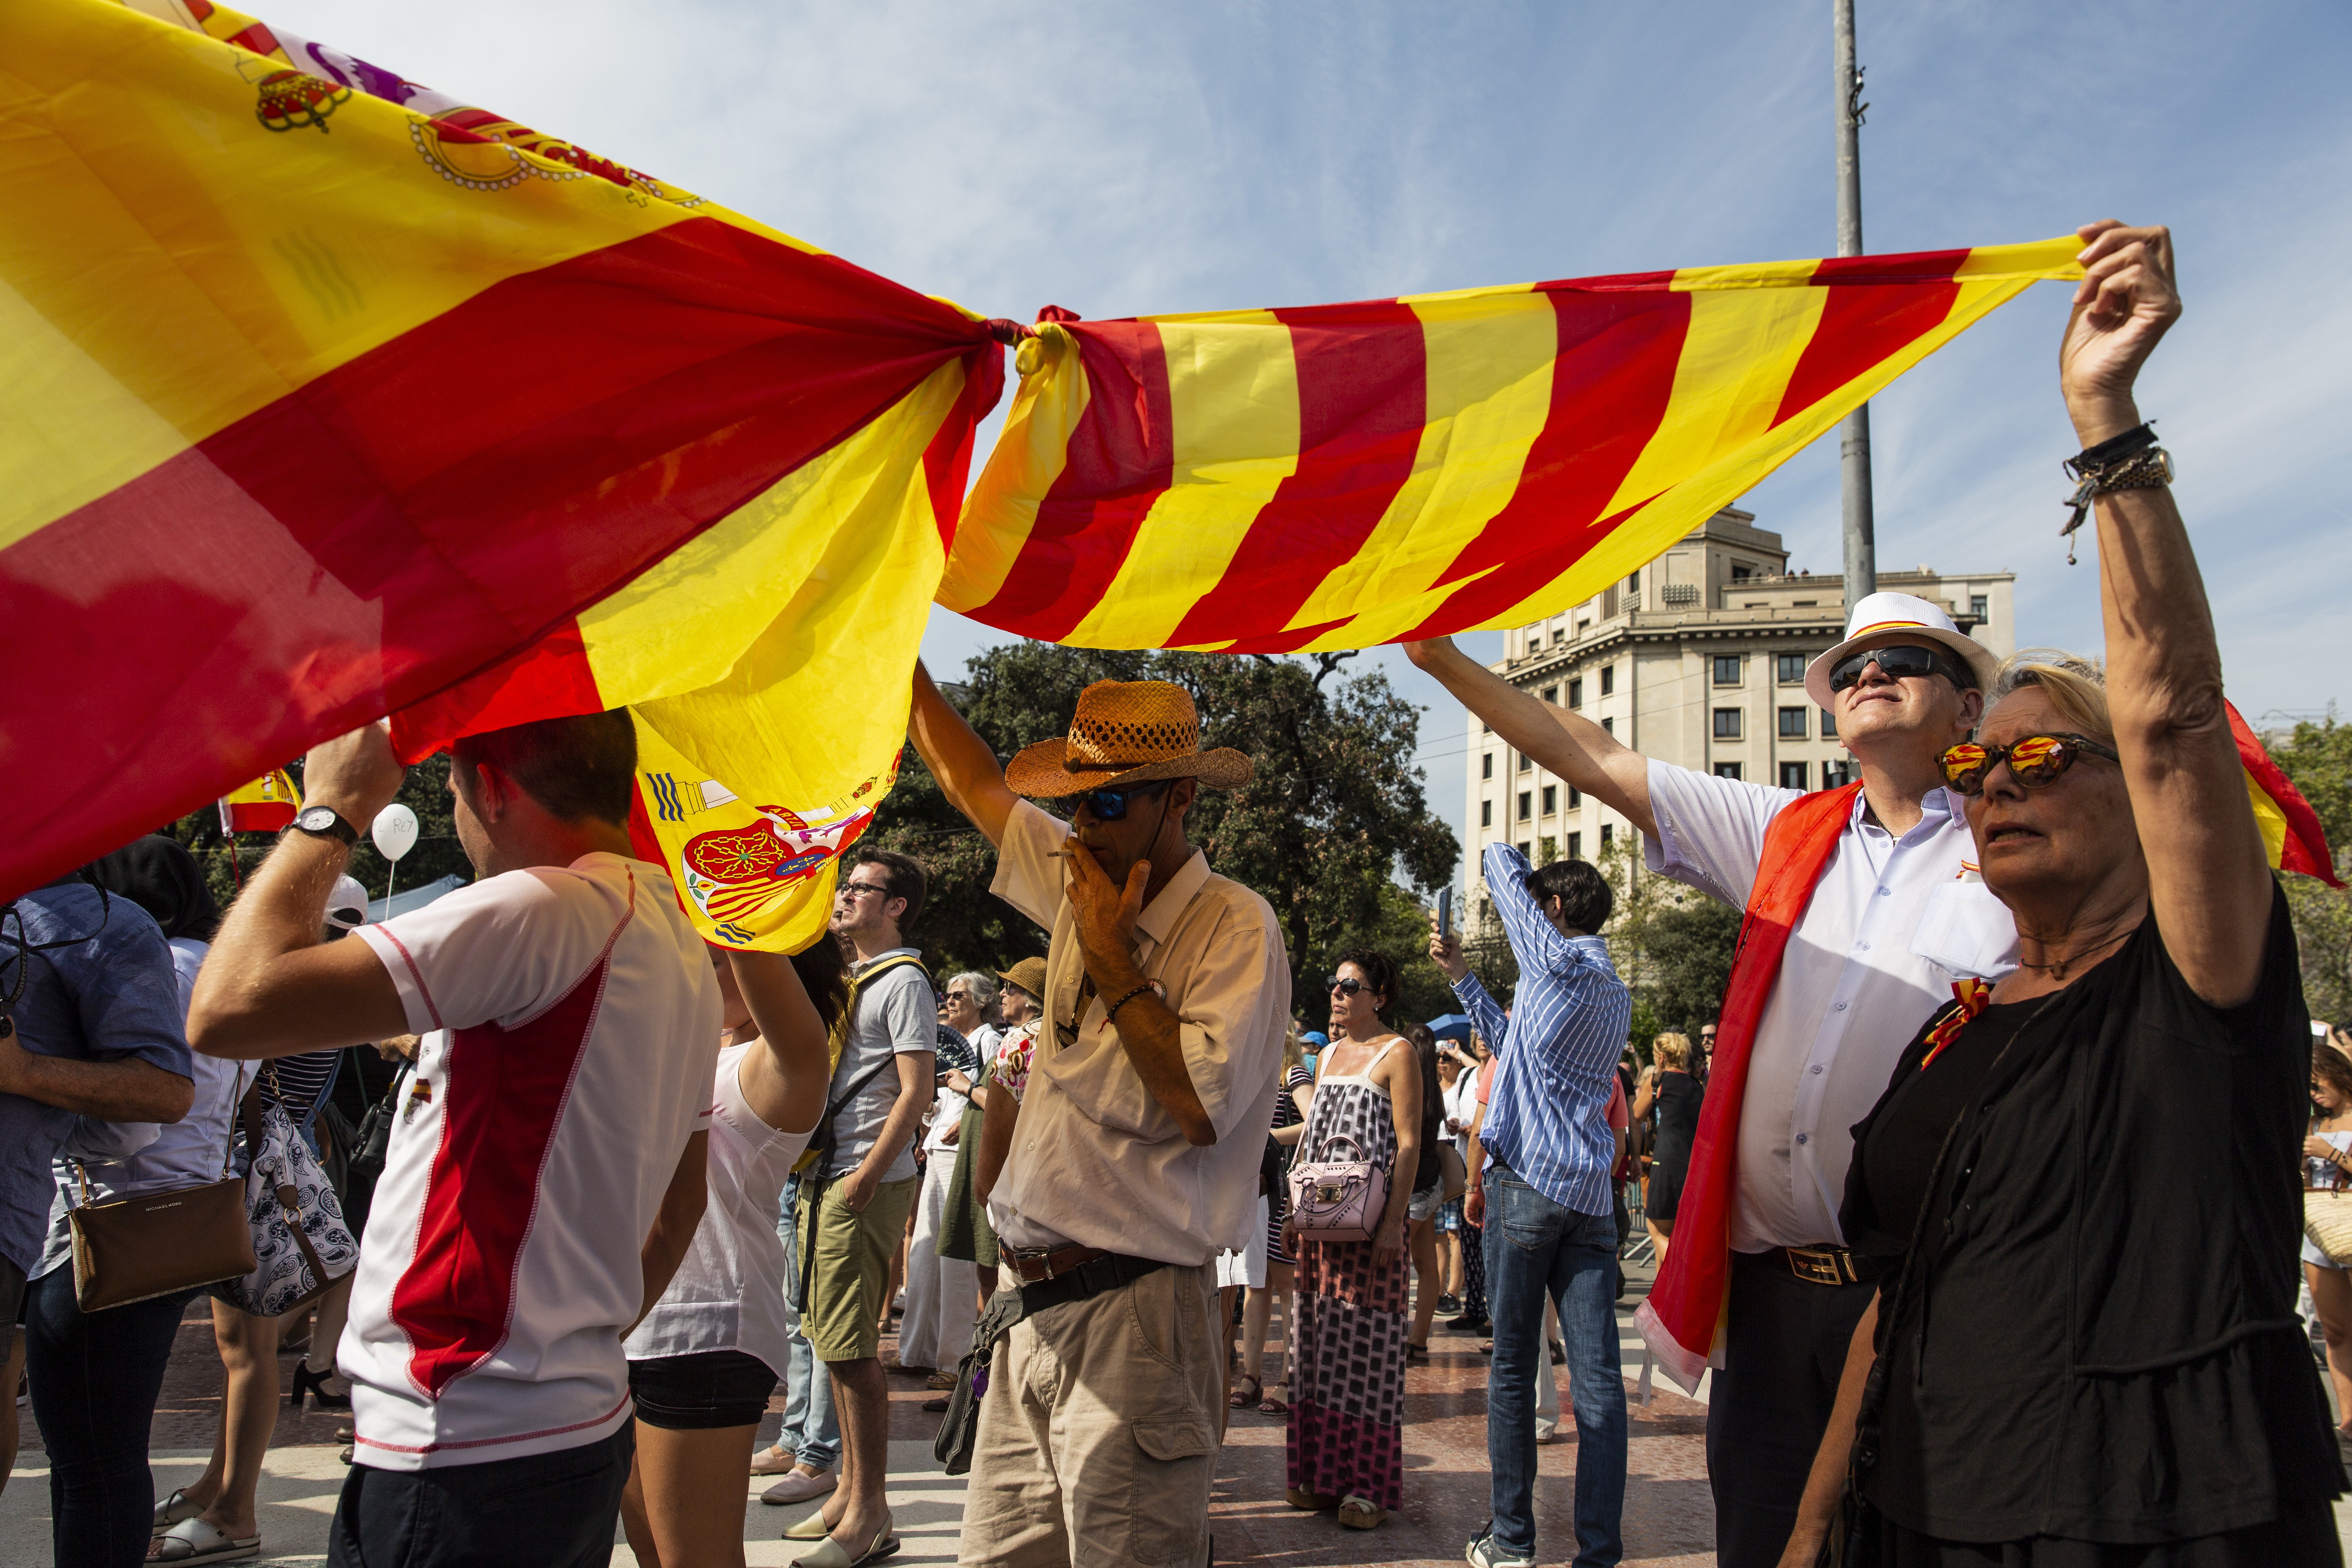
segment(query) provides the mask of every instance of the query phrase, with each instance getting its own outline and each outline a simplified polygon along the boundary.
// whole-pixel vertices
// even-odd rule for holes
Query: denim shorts
[[[729,1350],[630,1361],[629,1374],[637,1419],[652,1426],[678,1431],[758,1426],[779,1379],[761,1359],[742,1352]]]

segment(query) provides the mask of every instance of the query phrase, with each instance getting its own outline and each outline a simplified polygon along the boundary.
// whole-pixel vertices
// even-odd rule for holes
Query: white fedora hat
[[[1882,592],[1864,596],[1849,616],[1847,638],[1811,661],[1806,673],[1805,690],[1821,708],[1832,708],[1831,670],[1857,647],[1901,643],[1933,643],[1956,654],[1974,675],[1979,689],[1989,688],[2000,661],[1990,650],[1960,632],[1946,610],[1930,601],[1909,595]]]

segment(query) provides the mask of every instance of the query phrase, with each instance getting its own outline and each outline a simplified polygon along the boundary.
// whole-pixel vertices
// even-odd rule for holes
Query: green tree
[[[2352,1019],[2352,893],[2331,888],[2315,878],[2288,874],[2283,878],[2298,941],[2306,1002],[2314,1016],[2343,1024]],[[2352,726],[2338,722],[2332,711],[2322,723],[2299,722],[2287,741],[2272,748],[2273,756],[2312,806],[2326,836],[2339,879],[2352,867]]]
[[[1250,786],[1229,794],[1203,791],[1187,830],[1217,871],[1257,890],[1273,905],[1293,967],[1295,1005],[1315,1023],[1321,1002],[1313,996],[1335,952],[1370,939],[1400,948],[1390,956],[1426,967],[1425,935],[1406,943],[1410,895],[1395,880],[1429,890],[1450,879],[1460,851],[1451,829],[1428,811],[1420,773],[1412,763],[1419,713],[1374,672],[1331,681],[1348,655],[1323,655],[1313,662],[1260,657],[1089,650],[1024,642],[987,650],[968,661],[964,680],[945,692],[1003,761],[1024,745],[1066,732],[1080,689],[1096,679],[1165,679],[1187,688],[1202,714],[1203,749],[1230,745],[1253,756],[1256,773]],[[909,748],[898,785],[877,811],[872,842],[914,856],[930,875],[929,906],[915,936],[943,967],[999,967],[1044,950],[1047,937],[988,893],[995,854],[951,806]],[[1427,1001],[1417,981],[1406,987],[1409,1008]]]

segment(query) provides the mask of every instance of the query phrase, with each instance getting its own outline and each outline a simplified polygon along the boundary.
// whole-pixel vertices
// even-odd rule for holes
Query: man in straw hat
[[[2001,974],[2014,964],[2015,931],[2007,911],[1963,870],[1975,858],[1965,816],[1944,791],[1939,753],[1973,730],[1997,659],[1932,602],[1884,592],[1853,605],[1846,638],[1810,662],[1805,687],[1860,766],[1861,783],[1810,795],[1687,770],[1640,756],[1588,718],[1542,702],[1468,659],[1447,639],[1408,645],[1407,651],[1511,744],[1621,815],[1643,834],[1647,866],[1748,912],[1721,1016],[1710,1088],[1664,1270],[1637,1318],[1663,1368],[1688,1390],[1713,1366],[1707,1440],[1720,1563],[1727,1568],[1776,1564],[1786,1543],[1854,1326],[1875,1288],[1858,1282],[1838,1224],[1853,1124],[1875,1103],[1906,1042],[1960,976]]]
[[[1067,736],[1024,748],[1005,769],[918,666],[910,735],[946,795],[1001,851],[992,890],[1051,932],[1036,1050],[1009,1159],[992,1193],[991,1212],[1023,1315],[995,1355],[982,1403],[964,1521],[962,1563],[1020,1565],[1205,1562],[1207,1508],[1225,1393],[1213,1261],[1220,1251],[1244,1246],[1256,1218],[1257,1169],[1277,1083],[1291,982],[1273,910],[1257,894],[1212,872],[1184,832],[1200,788],[1234,789],[1251,778],[1250,760],[1231,749],[1202,752],[1194,703],[1181,689],[1163,682],[1098,682],[1082,692]],[[1066,802],[1068,821],[1050,815],[1022,796]]]

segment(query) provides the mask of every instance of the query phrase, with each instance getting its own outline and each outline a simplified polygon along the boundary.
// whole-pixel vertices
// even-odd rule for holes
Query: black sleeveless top
[[[2343,1478],[2316,1371],[2295,1313],[2301,1227],[2298,1152],[2305,1119],[2311,1042],[2284,893],[2274,896],[2263,970],[2253,998],[2224,1012],[2200,1002],[2171,962],[2152,917],[2107,960],[2052,997],[1985,1010],[1925,1068],[1927,1027],[1906,1050],[1878,1106],[1856,1127],[1842,1222],[1850,1247],[1882,1273],[1878,1346],[1884,1390],[1875,1454],[1862,1484],[1870,1501],[1898,1525],[1947,1541],[2000,1542],[2041,1536],[2122,1544],[2185,1540],[2262,1524],[2287,1505],[2339,1496]],[[1920,1256],[1907,1257],[1924,1205]]]

